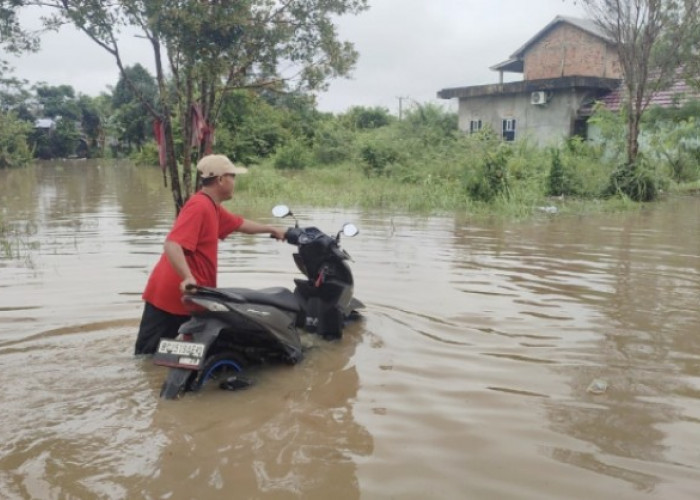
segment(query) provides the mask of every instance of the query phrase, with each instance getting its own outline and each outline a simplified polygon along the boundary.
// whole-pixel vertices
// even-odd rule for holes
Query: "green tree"
[[[137,64],[133,66],[126,67],[112,93],[112,107],[115,112],[115,124],[119,132],[117,138],[130,146],[135,145],[139,150],[148,139],[153,138],[153,118],[147,110],[156,106],[158,89],[154,78],[143,66]],[[145,105],[142,100],[146,101]]]
[[[237,90],[228,94],[224,100],[216,133],[217,147],[221,152],[228,155],[236,161],[248,164],[262,158],[270,156],[278,146],[286,141],[289,135],[282,125],[284,108],[275,108],[257,93],[250,90]]]
[[[176,210],[180,209],[193,190],[191,163],[207,151],[212,135],[205,133],[217,125],[225,93],[237,88],[263,88],[285,91],[290,89],[313,90],[324,88],[330,78],[347,75],[358,57],[350,43],[340,41],[334,23],[338,16],[358,13],[367,8],[367,0],[288,0],[284,2],[257,0],[226,2],[139,0],[122,0],[111,2],[48,0],[0,0],[0,19],[6,44],[36,43],[38,39],[20,26],[17,14],[23,7],[38,6],[45,12],[50,8],[54,14],[44,19],[47,26],[71,24],[81,30],[114,57],[121,74],[146,106],[153,117],[162,124],[166,163]],[[126,74],[119,42],[119,33],[126,28],[139,30],[153,52],[158,93],[157,106],[148,105]],[[182,138],[182,175],[178,173],[172,116],[178,116]],[[193,130],[193,114],[201,116],[201,129]],[[171,87],[166,77],[167,73],[173,76]]]
[[[91,149],[88,153],[91,157],[96,150],[100,150],[100,141],[103,136],[100,112],[97,99],[83,94],[79,94],[76,103],[78,107],[80,115],[80,123],[87,145]]]
[[[101,133],[101,122],[99,112],[94,98],[80,94],[76,96],[74,89],[68,85],[50,86],[43,84],[35,85],[35,102],[39,107],[38,118],[50,118],[55,120],[55,126],[52,130],[35,129],[30,135],[30,141],[37,157],[44,158],[66,157],[76,153],[82,156],[89,156],[97,147]]]
[[[11,110],[15,112],[19,118],[27,121],[31,121],[35,118],[29,113],[27,105],[30,98],[30,93],[27,89],[27,82],[24,80],[20,80],[12,76],[12,70],[7,63],[0,60],[0,110],[7,111]]]
[[[31,153],[27,144],[27,137],[31,128],[30,124],[17,118],[15,112],[0,110],[0,168],[17,167],[26,164],[31,158]]]
[[[412,134],[420,138],[425,144],[435,144],[436,142],[449,141],[458,133],[458,118],[457,113],[447,111],[440,106],[433,104],[423,104],[415,103],[416,107],[406,112],[405,117],[401,122],[401,126]]]
[[[384,127],[392,123],[393,119],[387,109],[382,107],[371,107],[353,106],[342,115],[340,119],[346,126],[353,130],[366,130]]]
[[[686,61],[684,51],[678,49],[686,46],[697,28],[700,0],[582,0],[590,16],[616,45],[623,73],[625,91],[624,110],[627,123],[626,164],[616,175],[617,180],[624,180],[623,185],[632,188],[626,194],[633,196],[641,191],[634,187],[634,180],[642,178],[636,170],[639,151],[639,136],[642,117],[654,93],[669,86],[677,76],[679,70]],[[643,193],[651,192],[644,188]]]
[[[41,106],[43,117],[51,118],[55,118],[59,117],[75,121],[80,121],[81,117],[81,113],[76,98],[75,91],[72,86],[67,85],[51,86],[43,84],[39,84],[35,86],[35,91],[37,103]]]

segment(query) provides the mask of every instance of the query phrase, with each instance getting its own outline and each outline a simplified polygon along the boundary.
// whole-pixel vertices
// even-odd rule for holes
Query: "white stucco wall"
[[[530,93],[514,95],[498,95],[463,98],[459,99],[459,126],[462,131],[469,132],[470,120],[481,120],[484,128],[488,123],[498,135],[502,133],[502,120],[512,118],[516,119],[516,128],[515,139],[520,140],[527,137],[541,146],[559,143],[563,139],[569,137],[571,133],[574,119],[584,97],[583,92],[572,89],[564,90],[550,91],[547,104],[541,105],[534,105],[530,103]]]

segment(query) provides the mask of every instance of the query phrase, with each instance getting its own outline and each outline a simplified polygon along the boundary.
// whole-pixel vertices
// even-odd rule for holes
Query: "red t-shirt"
[[[218,240],[223,239],[242,225],[245,220],[241,217],[231,213],[219,205],[215,204],[211,198],[200,191],[191,197],[181,210],[167,239],[182,246],[191,272],[199,285],[215,287],[217,283],[217,264]],[[154,306],[172,314],[183,315],[188,314],[181,301],[182,296],[179,287],[182,279],[175,271],[164,253],[151,274],[142,297]]]

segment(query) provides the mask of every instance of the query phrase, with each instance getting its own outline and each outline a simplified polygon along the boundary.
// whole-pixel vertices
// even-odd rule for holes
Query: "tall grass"
[[[330,207],[352,207],[413,213],[433,213],[464,212],[478,216],[500,216],[510,218],[525,218],[537,213],[540,206],[556,204],[559,211],[583,211],[620,210],[620,203],[600,200],[614,165],[602,161],[598,149],[581,143],[566,144],[554,152],[526,142],[507,143],[487,134],[472,136],[457,135],[446,141],[431,143],[421,136],[408,134],[398,129],[388,129],[356,136],[349,159],[336,164],[310,164],[298,169],[277,168],[274,159],[250,166],[251,173],[238,178],[236,201],[245,205],[266,207],[279,202]],[[557,168],[563,182],[560,190],[552,191],[552,171]]]
[[[528,217],[545,207],[550,212],[620,211],[634,207],[629,199],[650,200],[678,180],[693,182],[700,178],[700,144],[691,140],[698,129],[693,120],[676,130],[657,134],[663,141],[650,142],[645,163],[641,162],[633,177],[618,174],[631,171],[622,163],[621,154],[624,144],[624,129],[620,116],[602,113],[590,121],[600,129],[598,144],[575,139],[564,141],[557,147],[542,148],[526,140],[505,143],[498,134],[488,129],[469,136],[458,130],[456,114],[426,105],[409,112],[401,122],[379,109],[355,109],[346,115],[324,117],[305,129],[303,137],[293,135],[276,143],[276,152],[269,157],[247,162],[252,174],[239,178],[236,199],[248,205],[269,205],[279,202],[331,207],[351,207],[421,213],[453,212],[514,218]]]

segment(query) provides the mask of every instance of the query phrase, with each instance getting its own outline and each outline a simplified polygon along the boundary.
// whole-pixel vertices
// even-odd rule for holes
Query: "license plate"
[[[202,343],[196,343],[162,339],[154,356],[153,360],[155,364],[166,366],[196,369],[200,367],[205,353],[206,345]]]

